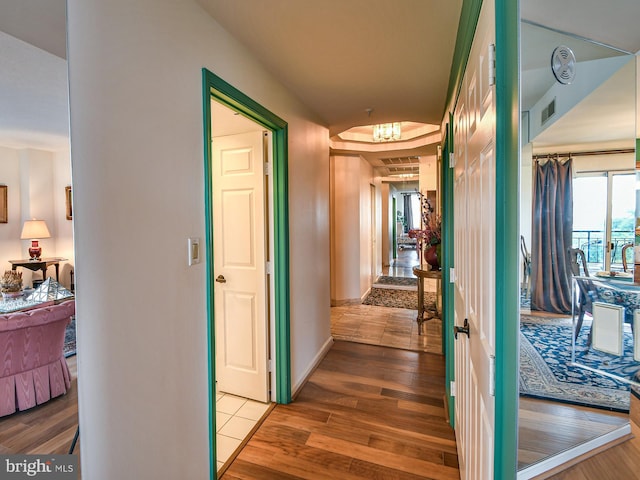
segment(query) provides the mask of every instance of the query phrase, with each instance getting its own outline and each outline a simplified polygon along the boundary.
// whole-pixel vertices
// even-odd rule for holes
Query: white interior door
[[[265,203],[265,180],[264,169],[265,133],[261,131],[213,138],[213,193],[215,297],[216,369],[217,390],[264,402],[268,401],[268,318],[266,262],[267,240],[267,219]]]
[[[455,159],[454,184],[455,326],[463,327],[468,324],[468,334],[458,333],[455,345],[456,429],[461,479],[484,480],[493,478],[494,466],[494,396],[495,312],[495,124],[493,73],[490,64],[494,34],[494,6],[492,1],[484,1],[460,95],[454,114],[454,151]]]

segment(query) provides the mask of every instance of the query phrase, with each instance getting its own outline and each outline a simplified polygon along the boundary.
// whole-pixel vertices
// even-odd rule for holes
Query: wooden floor
[[[312,478],[358,479],[388,478],[392,479],[457,478],[457,460],[453,433],[444,418],[444,358],[440,355],[338,341],[292,405],[278,405],[226,473],[223,479],[279,479]],[[27,453],[67,453],[77,426],[77,378],[76,356],[67,358],[73,385],[68,393],[41,406],[0,419],[0,454]],[[603,411],[534,400],[523,400],[521,413],[519,447],[522,462],[535,461],[553,450],[563,447],[563,438],[575,443],[586,432],[609,428],[620,422],[620,416]],[[557,480],[617,480],[640,479],[640,438],[636,437],[550,478]],[[79,443],[74,453],[79,454]]]
[[[640,479],[640,431],[636,430],[634,438],[582,462],[549,478],[553,480],[636,480]]]
[[[561,403],[521,397],[519,407],[518,465],[520,469],[561,452],[613,431],[629,423],[629,416],[625,414]],[[640,465],[640,457],[637,464]]]
[[[78,426],[77,379],[77,356],[67,358],[72,381],[71,387],[67,394],[54,399],[40,406],[8,416],[0,418],[0,454],[67,454]],[[79,455],[79,441],[73,453]]]
[[[438,318],[433,318],[423,323],[423,335],[418,335],[418,325],[416,319],[416,310],[365,305],[359,304],[331,308],[331,333],[334,339],[412,350],[434,353],[442,353],[442,321]]]
[[[444,393],[444,358],[440,355],[337,341],[302,390],[295,402],[289,405],[277,405],[222,477],[226,480],[237,479],[283,480],[303,479],[334,479],[347,480],[384,478],[413,480],[422,479],[459,479],[454,433],[447,422],[443,405]]]

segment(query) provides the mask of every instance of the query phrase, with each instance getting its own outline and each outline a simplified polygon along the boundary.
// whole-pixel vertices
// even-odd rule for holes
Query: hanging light
[[[378,142],[393,141],[401,139],[401,122],[396,122],[394,123],[379,124],[373,126],[373,141]]]

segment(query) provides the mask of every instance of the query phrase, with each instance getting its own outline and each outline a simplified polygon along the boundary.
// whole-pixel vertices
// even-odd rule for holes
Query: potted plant
[[[0,291],[5,299],[8,298],[16,298],[22,296],[22,288],[23,284],[22,273],[12,270],[7,270],[4,274],[0,280]]]

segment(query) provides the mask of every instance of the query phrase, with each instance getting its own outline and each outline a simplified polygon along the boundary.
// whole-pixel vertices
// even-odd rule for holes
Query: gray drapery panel
[[[555,160],[536,163],[534,179],[531,269],[531,309],[560,313],[569,313],[571,309],[571,278],[567,260],[568,250],[572,245],[573,204],[572,197],[572,160],[568,159],[565,163]]]
[[[406,226],[408,231],[415,228],[413,224],[413,220],[412,205],[411,200],[413,199],[411,194],[403,194],[404,204],[404,215]]]

